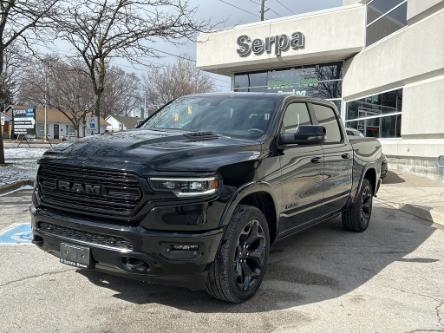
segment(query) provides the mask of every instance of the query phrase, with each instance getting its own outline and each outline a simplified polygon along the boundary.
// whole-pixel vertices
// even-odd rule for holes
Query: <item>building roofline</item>
[[[267,20],[247,23],[225,28],[224,29],[206,33],[200,33],[199,36],[204,36],[208,34],[214,34],[223,33],[230,30],[235,30],[264,25],[277,22],[283,22],[288,20],[292,20],[301,18],[331,14],[332,12],[343,11],[351,9],[365,6],[366,4],[359,3],[355,4],[345,5],[321,10],[302,13],[294,15],[280,17]]]

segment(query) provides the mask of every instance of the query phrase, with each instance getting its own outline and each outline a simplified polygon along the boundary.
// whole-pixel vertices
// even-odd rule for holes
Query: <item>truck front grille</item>
[[[64,227],[44,222],[38,223],[38,231],[47,235],[54,236],[64,239],[78,242],[91,245],[97,245],[121,250],[130,251],[134,249],[131,243],[120,237],[106,235],[94,233],[86,232]]]
[[[99,170],[89,168],[48,164],[42,164],[39,169],[37,177],[41,202],[45,205],[72,212],[106,217],[119,218],[129,218],[134,214],[142,198],[142,192],[140,186],[138,176],[126,172]]]

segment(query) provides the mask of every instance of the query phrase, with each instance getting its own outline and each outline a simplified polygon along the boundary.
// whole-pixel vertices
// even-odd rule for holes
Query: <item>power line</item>
[[[224,0],[218,0],[221,2],[225,4],[233,7],[244,12],[254,16],[255,17],[257,17],[257,14],[254,13],[242,8],[235,5],[231,3]]]
[[[151,49],[157,52],[165,54],[171,56],[188,61],[196,63],[195,62],[197,61],[188,57],[179,55],[164,51],[154,48],[151,47]],[[223,0],[219,0],[221,1]]]
[[[264,7],[264,13],[262,14],[261,15],[261,20],[263,16],[264,16],[265,12],[270,11],[277,15],[278,16],[285,16],[278,12],[274,9],[270,7]],[[261,13],[262,11],[262,2],[258,2],[254,0],[248,0],[253,4],[261,6]],[[264,0],[264,4],[266,1],[267,0]]]
[[[287,5],[283,4],[280,0],[276,0],[276,1],[279,5],[287,10],[292,14],[294,14],[294,10],[290,9]]]
[[[269,10],[277,15],[283,17],[281,16],[286,16],[284,15],[283,15],[278,12],[272,8],[271,7],[267,7],[268,10],[269,8]]]

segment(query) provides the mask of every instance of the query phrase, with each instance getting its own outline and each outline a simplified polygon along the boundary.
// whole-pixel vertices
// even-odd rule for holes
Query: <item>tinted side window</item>
[[[305,103],[293,103],[289,105],[286,109],[281,130],[282,133],[293,133],[297,132],[299,126],[304,125],[312,125],[307,106]]]
[[[313,107],[314,114],[318,121],[319,125],[325,127],[326,131],[326,135],[325,142],[328,143],[339,143],[342,139],[337,117],[336,116],[334,111],[329,107],[324,106],[315,104],[312,104],[312,109]]]

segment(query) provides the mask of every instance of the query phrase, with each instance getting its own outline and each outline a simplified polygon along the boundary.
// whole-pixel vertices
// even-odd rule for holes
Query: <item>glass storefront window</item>
[[[372,22],[379,17],[404,1],[405,0],[373,0],[368,3],[367,8],[367,24],[371,23]]]
[[[407,4],[406,0],[400,1],[375,0],[367,4],[367,18],[366,41],[366,46],[370,45],[386,36],[387,36],[403,27],[407,24]]]
[[[348,102],[346,106],[346,127],[354,128],[360,131],[367,137],[392,138],[401,136],[401,123],[402,101],[402,89],[371,96],[354,101]]]
[[[298,67],[251,73],[234,74],[234,91],[278,92],[281,93],[291,93],[301,96],[308,96],[329,99],[341,99],[342,81],[342,63],[336,63],[332,64],[324,64]]]
[[[341,99],[337,99],[333,100],[329,100],[335,104],[340,115],[341,112],[342,99],[341,101]]]
[[[238,74],[240,75],[236,75],[234,81],[234,91],[244,92],[248,92],[249,90],[249,75],[247,74]]]
[[[386,114],[401,112],[402,102],[402,89],[392,91],[382,94],[370,96],[356,101],[348,102],[347,104],[346,119],[349,120],[368,117],[373,116],[378,116]]]
[[[267,88],[267,81],[268,73],[266,72],[257,72],[259,73],[255,73],[249,74],[249,79],[250,79],[249,83],[250,91],[253,92],[260,92]]]

